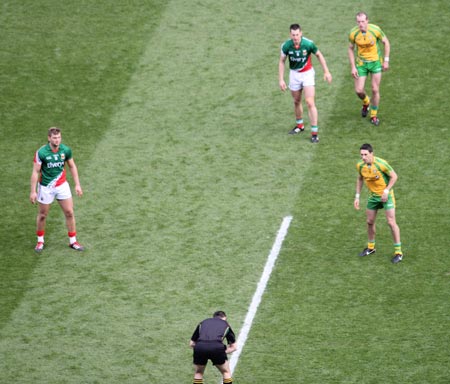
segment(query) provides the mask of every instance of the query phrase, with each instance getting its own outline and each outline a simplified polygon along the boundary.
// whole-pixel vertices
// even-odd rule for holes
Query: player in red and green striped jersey
[[[315,71],[312,65],[311,54],[315,55],[319,61],[324,72],[324,80],[331,84],[332,76],[327,66],[326,60],[313,41],[303,36],[301,28],[299,24],[292,24],[290,27],[290,39],[286,41],[282,44],[279,62],[279,87],[284,92],[288,87],[284,79],[285,65],[286,58],[289,63],[289,87],[294,103],[294,108],[296,124],[289,134],[296,134],[304,131],[302,97],[304,96],[308,109],[308,114],[311,126],[311,143],[319,143],[318,129],[318,112],[315,103]]]
[[[37,222],[36,232],[37,238],[36,252],[41,252],[44,248],[44,240],[46,220],[51,205],[56,198],[63,211],[65,216],[69,239],[69,246],[73,249],[79,251],[83,251],[84,247],[78,243],[76,236],[76,223],[74,213],[72,196],[69,184],[66,179],[66,172],[65,165],[67,164],[75,184],[75,191],[78,196],[82,196],[83,192],[80,184],[77,167],[72,156],[72,152],[69,147],[61,143],[61,128],[53,127],[48,129],[48,143],[37,150],[34,157],[34,161],[30,184],[31,188],[30,195],[30,200],[33,204],[38,203],[39,209],[36,222]]]

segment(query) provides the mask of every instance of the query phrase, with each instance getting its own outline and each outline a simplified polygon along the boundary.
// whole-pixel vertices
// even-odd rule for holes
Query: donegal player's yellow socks
[[[375,247],[375,241],[373,240],[369,240],[368,243],[368,247],[366,248],[370,249],[374,249]]]
[[[363,100],[363,105],[369,105],[370,103],[370,98],[366,95],[364,99]]]
[[[402,254],[401,245],[401,243],[397,243],[395,244],[394,245],[394,253],[397,254]]]

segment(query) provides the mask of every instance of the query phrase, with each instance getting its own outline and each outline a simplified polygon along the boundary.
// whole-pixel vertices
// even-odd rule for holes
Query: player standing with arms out
[[[377,25],[369,24],[368,14],[359,11],[356,16],[357,25],[351,31],[349,35],[349,41],[348,54],[351,67],[351,74],[354,79],[354,85],[357,96],[361,99],[363,103],[361,113],[362,117],[366,117],[370,108],[370,122],[377,127],[380,123],[377,115],[380,99],[380,87],[382,72],[389,70],[390,42],[382,30]],[[372,98],[370,99],[365,91],[365,83],[369,73],[371,76]],[[381,50],[380,41],[384,46],[384,61]],[[355,46],[357,52],[356,59],[354,51]]]
[[[389,164],[384,160],[374,156],[372,145],[365,143],[360,148],[360,153],[361,159],[356,165],[358,173],[356,184],[356,193],[354,201],[354,208],[360,210],[360,195],[362,187],[364,181],[369,191],[369,196],[366,209],[368,240],[368,246],[358,256],[366,256],[376,252],[375,243],[376,228],[375,223],[378,210],[384,208],[387,221],[392,233],[394,244],[394,256],[391,261],[395,264],[403,260],[403,254],[401,248],[400,231],[396,222],[395,209],[396,203],[393,189],[392,189],[398,178],[397,174]]]
[[[46,220],[51,205],[55,198],[56,198],[64,213],[69,237],[69,246],[73,249],[79,251],[83,251],[84,247],[77,242],[76,235],[76,225],[73,207],[73,201],[70,187],[66,179],[66,175],[65,164],[67,164],[71,173],[75,186],[75,191],[78,196],[82,196],[83,192],[80,184],[77,167],[72,156],[72,152],[69,147],[61,143],[61,128],[53,127],[48,129],[48,143],[37,150],[34,157],[34,161],[30,184],[31,185],[30,200],[34,205],[38,201],[39,207],[37,218],[37,244],[34,250],[39,253],[44,249],[44,239]]]
[[[327,66],[326,60],[313,41],[303,37],[301,28],[299,24],[292,24],[290,27],[290,39],[282,44],[279,62],[279,84],[280,88],[283,92],[288,88],[284,80],[285,64],[286,59],[289,58],[289,66],[290,70],[289,79],[289,87],[294,103],[294,109],[296,120],[296,125],[288,134],[296,134],[304,131],[302,97],[303,92],[308,109],[308,114],[311,126],[311,143],[319,143],[318,129],[318,112],[315,103],[315,73],[311,59],[311,54],[315,54],[319,61],[324,72],[324,79],[330,84],[332,81],[332,76]]]
[[[227,321],[226,313],[222,311],[216,311],[211,318],[203,320],[196,328],[190,340],[190,347],[194,349],[193,356],[193,362],[195,371],[193,384],[203,384],[203,377],[207,362],[211,360],[223,376],[223,384],[232,384],[233,382],[228,360],[227,354],[234,352],[237,348],[235,335]],[[223,340],[226,339],[228,345],[224,345]]]

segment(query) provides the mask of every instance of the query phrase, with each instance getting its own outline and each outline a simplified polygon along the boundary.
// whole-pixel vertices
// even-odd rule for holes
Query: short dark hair
[[[301,32],[301,26],[299,24],[295,23],[290,25],[290,30],[300,30]]]
[[[366,150],[370,152],[368,153],[373,153],[373,149],[372,145],[368,143],[365,143],[361,145],[360,150]]]
[[[368,19],[368,14],[365,12],[361,11],[357,13],[356,16],[356,17],[361,16],[365,16],[367,21]]]
[[[226,313],[223,311],[216,311],[215,313],[214,311],[213,317],[215,318],[219,317],[220,318],[224,318],[226,317]]]
[[[61,129],[57,127],[50,127],[48,130],[48,137],[52,136],[53,135],[57,135],[61,133]]]

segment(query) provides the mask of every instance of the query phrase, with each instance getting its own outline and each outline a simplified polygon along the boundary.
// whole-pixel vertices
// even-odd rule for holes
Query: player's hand
[[[284,92],[287,88],[287,86],[284,80],[283,80],[279,82],[279,86],[281,90],[282,91]]]
[[[77,196],[81,196],[80,197],[84,194],[83,193],[82,189],[80,185],[76,185],[75,188],[75,189]]]
[[[324,80],[328,82],[330,85],[332,81],[332,77],[331,73],[328,72],[324,74]]]
[[[389,63],[388,61],[384,61],[383,64],[383,71],[388,71],[389,69]]]
[[[352,68],[351,73],[352,77],[355,79],[357,79],[359,77],[358,72],[356,68]]]
[[[360,203],[359,205],[360,201],[359,198],[355,198],[354,203],[354,208],[357,210],[361,209],[360,208]]]
[[[35,192],[31,192],[30,195],[30,200],[32,204],[35,204],[37,200],[37,193]]]

